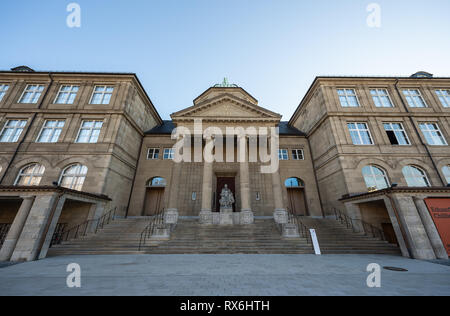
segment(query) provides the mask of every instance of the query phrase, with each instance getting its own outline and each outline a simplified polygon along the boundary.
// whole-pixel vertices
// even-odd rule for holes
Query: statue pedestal
[[[219,225],[233,225],[233,209],[231,208],[227,208],[221,207],[220,212],[220,216]]]

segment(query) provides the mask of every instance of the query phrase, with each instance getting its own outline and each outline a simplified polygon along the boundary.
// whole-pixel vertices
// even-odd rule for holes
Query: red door
[[[231,190],[234,196],[234,197],[236,201],[235,182],[235,178],[233,177],[218,177],[217,180],[217,186],[215,196],[216,196],[215,201],[215,206],[216,212],[220,212],[220,204],[219,202],[220,198],[220,194],[222,190],[225,186],[225,184],[227,184],[229,189]],[[233,212],[236,212],[236,203],[234,203],[233,206]]]

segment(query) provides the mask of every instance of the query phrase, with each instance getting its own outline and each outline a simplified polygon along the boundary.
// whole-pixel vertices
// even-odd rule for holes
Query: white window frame
[[[430,122],[422,122],[424,123],[419,123],[419,127],[425,139],[430,146],[447,146],[448,144],[444,136],[439,127],[438,123]],[[441,138],[444,143],[442,144],[431,144],[426,136],[426,134],[427,132],[434,141],[435,137],[436,136],[430,135],[433,132],[437,132],[440,136],[440,140]],[[432,130],[431,130],[428,125],[432,125],[436,128]],[[422,128],[423,126],[427,128],[425,130]]]
[[[31,163],[21,168],[15,180],[14,185],[14,186],[18,186],[18,184],[21,178],[22,177],[27,176],[25,177],[30,177],[28,184],[24,184],[23,186],[32,186],[31,181],[35,178],[39,178],[39,181],[35,186],[39,185],[45,173],[45,167],[42,165],[38,163]],[[26,168],[32,167],[33,165],[34,167],[31,173],[23,173]],[[41,167],[43,168],[42,173],[38,172]],[[36,172],[36,168],[38,169]]]
[[[410,146],[411,144],[411,143],[404,127],[402,123],[400,122],[383,122],[383,127],[386,132],[389,131],[393,131],[398,143],[397,145],[392,145],[395,146]],[[395,132],[402,132],[404,135],[407,142],[407,144],[400,144],[398,141],[397,134],[396,136]],[[397,124],[401,126],[399,127],[402,129],[395,129],[393,125],[393,124]],[[386,125],[389,124],[391,129],[387,130],[386,131],[385,125]]]
[[[284,161],[289,160],[289,150],[287,149],[280,149],[279,148],[278,153],[279,160],[283,160]]]
[[[42,93],[45,89],[45,85],[39,84],[27,84],[27,85],[22,93],[20,98],[19,99],[19,103],[22,104],[37,104],[42,96]],[[35,98],[36,94],[39,94],[39,96],[36,101],[36,102],[29,103],[27,102],[22,102],[24,101],[23,99],[26,93],[27,93],[30,92],[32,93],[31,101],[32,100]],[[37,86],[37,90],[29,90],[30,85],[31,86]],[[40,87],[42,87],[42,91],[39,91]]]
[[[63,178],[67,177],[71,177],[72,178],[71,182],[70,187],[66,186],[63,187],[73,190],[81,191],[82,188],[85,182],[88,172],[89,169],[84,165],[80,163],[76,163],[68,166],[64,168],[60,175],[58,183],[59,186],[62,186],[62,182]],[[77,167],[79,172],[77,173],[73,173],[69,174],[68,175],[67,170],[73,167]],[[78,179],[82,178],[83,180],[79,189],[76,188],[76,185],[79,185],[78,180]],[[83,173],[82,174],[83,167],[85,167],[87,172]]]
[[[361,104],[360,102],[355,88],[337,88],[337,90],[336,90],[341,107],[346,108],[356,108],[361,106]],[[340,97],[345,97],[347,104],[350,104],[349,99],[349,97],[355,97],[357,102],[357,106],[345,105],[343,105],[340,99]],[[339,92],[340,90],[344,91],[344,95],[340,95]],[[349,89],[350,90],[353,91],[353,94],[348,94]]]
[[[102,130],[104,121],[102,120],[95,120],[85,119],[87,120],[82,120],[76,139],[75,143],[90,144],[98,143],[98,140],[100,136],[101,130]],[[79,139],[80,135],[82,130],[89,130],[89,141],[87,142],[80,142]],[[90,141],[92,137],[94,129],[95,130],[99,130],[99,135],[96,140],[95,142],[90,142]],[[83,127],[83,124],[86,122],[94,122],[94,126],[92,127]],[[102,126],[99,128],[95,127],[96,123],[102,123]]]
[[[174,158],[174,149],[172,148],[164,148],[163,153],[163,160],[173,160]]]
[[[292,160],[305,160],[304,154],[304,150],[302,149],[292,149],[291,153],[292,155]],[[301,157],[301,158],[298,157],[302,156]],[[299,154],[300,152],[300,156]],[[297,155],[297,159],[296,157]]]
[[[438,97],[439,101],[440,99],[441,104],[444,108],[450,108],[450,93],[450,89],[436,89],[435,92]],[[448,93],[449,93],[449,96],[445,96],[442,94],[444,91]],[[441,99],[442,97],[444,100]],[[438,94],[441,93],[441,95]]]
[[[54,104],[74,104],[74,102],[76,98],[79,91],[80,87],[81,86],[77,85],[63,84],[65,85],[61,85],[57,94],[54,101]],[[60,94],[64,94],[62,93],[67,93],[67,95],[64,100],[64,102],[58,102],[58,101]],[[75,96],[75,98],[74,98],[72,103],[69,103],[70,96],[74,94]],[[61,90],[65,87],[70,87],[70,90],[68,91],[63,91]],[[74,88],[77,88],[77,91],[73,91]]]
[[[384,88],[370,88],[370,94],[374,103],[375,107],[380,108],[394,108],[394,104],[391,98],[388,90]],[[386,106],[382,100],[383,100],[382,97],[386,97],[389,99],[390,105],[391,106]],[[375,100],[376,97],[382,105],[383,106],[377,106]],[[376,91],[376,95],[374,95],[373,96],[372,91]]]
[[[5,84],[1,83],[0,86],[0,102],[1,102],[9,89],[9,84]]]
[[[377,179],[381,179],[381,177],[385,180],[386,186],[385,188],[378,188],[377,186],[377,190],[385,189],[390,187],[390,182],[386,171],[382,168],[378,166],[374,165],[366,165],[368,166],[364,166],[362,170],[362,174],[366,185],[367,186],[366,176],[368,176],[372,179],[373,179],[375,183],[377,183]],[[381,176],[374,173],[374,168],[379,170],[381,171],[383,175]],[[364,173],[363,169],[367,167],[369,167],[370,171],[370,174],[364,174]]]
[[[109,94],[110,96],[110,101],[111,101],[113,93],[114,93],[114,86],[112,85],[95,85],[93,91],[91,95],[90,102],[89,104],[92,105],[106,105],[110,104],[110,102],[106,103],[103,103],[106,94]],[[93,103],[93,99],[95,94],[101,94],[101,102],[99,103]],[[105,89],[102,91],[96,91],[97,88],[101,88],[102,87]],[[112,92],[106,92],[107,88],[112,88]]]
[[[421,179],[425,179],[427,184],[426,188],[427,187],[431,187],[431,183],[428,178],[428,176],[424,169],[421,168],[417,166],[413,165],[408,165],[402,168],[402,170],[403,178],[404,176],[405,180],[407,183],[408,187],[413,187],[409,185],[408,181],[407,181],[408,177],[406,177],[404,170],[407,166],[408,167],[414,168],[418,170],[422,173]],[[412,174],[411,174],[408,174],[410,177],[419,178]]]
[[[8,119],[5,124],[0,133],[0,143],[14,143],[18,141],[24,130],[28,122],[28,120],[20,119]],[[12,139],[10,138],[6,141],[2,141],[2,136],[6,129],[12,129],[13,131],[14,132],[10,135],[13,137],[16,133],[16,130],[20,130],[20,132],[17,136],[17,139]],[[9,123],[13,121],[17,121],[18,123],[18,125],[14,126],[8,126]],[[21,121],[26,123],[22,126],[20,126]]]
[[[159,159],[160,152],[160,148],[148,148],[147,153],[147,160],[155,160]],[[152,157],[150,157],[150,150],[153,150]],[[157,149],[157,153],[155,152]]]
[[[364,122],[347,122],[347,128],[349,132],[350,138],[352,141],[353,145],[358,146],[372,146],[374,145],[374,141],[372,136],[371,133],[368,123]],[[371,142],[370,144],[365,144],[363,143],[363,139],[361,135],[361,131],[367,131],[368,134]],[[358,133],[359,139],[361,142],[361,144],[355,144],[351,135],[352,133],[350,132],[355,131]],[[358,129],[358,128],[356,130],[350,129],[350,124],[355,124],[357,128],[359,123],[360,124],[364,124],[366,128],[363,130]]]
[[[36,140],[36,143],[57,143],[59,139],[61,133],[65,125],[65,120],[52,119],[49,119],[45,120],[43,125],[38,136]],[[40,141],[43,131],[48,129],[51,130],[50,137],[50,141]],[[56,122],[56,126],[54,127],[49,127],[45,125],[50,122]],[[58,136],[55,141],[53,139],[57,130],[59,130],[59,132]],[[58,126],[58,122],[59,123],[61,122],[64,124],[60,127]]]
[[[407,101],[409,107],[414,108],[428,108],[428,105],[423,97],[422,93],[421,93],[420,89],[416,89],[412,88],[413,89],[403,89],[403,95]],[[418,105],[415,100],[414,97],[420,97],[424,105],[423,107]],[[408,100],[408,96],[410,97],[413,103],[413,106]],[[405,94],[405,92],[408,92],[408,95]]]

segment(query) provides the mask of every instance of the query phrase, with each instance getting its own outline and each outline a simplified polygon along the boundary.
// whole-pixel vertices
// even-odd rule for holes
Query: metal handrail
[[[347,228],[351,228],[353,232],[356,232],[355,227],[353,223],[353,221],[359,221],[363,227],[364,233],[368,237],[369,233],[373,236],[371,237],[382,239],[380,240],[386,241],[386,238],[383,231],[375,226],[360,219],[354,219],[345,214],[339,210],[335,208],[333,208],[335,215],[336,219],[347,226]]]
[[[115,217],[116,207],[97,219],[88,220],[80,224],[65,231],[61,232],[56,232],[54,233],[50,247],[60,244],[64,242],[86,236],[88,232],[89,227],[92,227],[93,223],[96,222],[96,227],[93,234],[97,234],[98,230],[103,228],[105,224],[109,224]]]
[[[309,233],[309,229],[299,220],[299,216],[292,211],[291,209],[287,208],[288,214],[288,223],[296,225],[298,227],[298,231],[301,236],[301,237],[306,239],[308,244],[312,244],[312,242],[311,237]]]
[[[150,219],[150,222],[141,233],[140,238],[139,246],[138,247],[138,251],[141,251],[141,249],[146,242],[154,233],[156,228],[163,228],[165,227],[164,220],[164,209],[163,209],[159,211]]]
[[[10,223],[0,223],[0,245],[3,245],[4,242],[10,229],[12,224]]]

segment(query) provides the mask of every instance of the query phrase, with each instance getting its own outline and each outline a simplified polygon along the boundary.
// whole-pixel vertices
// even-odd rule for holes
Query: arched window
[[[370,166],[365,166],[362,170],[362,172],[367,188],[372,188],[374,187],[379,190],[384,189],[389,187],[389,181],[388,179],[385,171],[377,166],[369,165]]]
[[[45,171],[45,167],[39,164],[35,163],[33,163],[21,169],[19,173],[15,182],[15,185],[26,186],[35,186],[39,185]]]
[[[305,186],[303,181],[302,180],[298,178],[293,177],[288,179],[285,182],[285,186],[288,188],[296,188],[303,187]]]
[[[409,187],[430,187],[430,183],[425,172],[421,169],[417,167],[413,166],[405,166],[402,171],[407,183]]]
[[[88,171],[87,167],[81,164],[76,164],[66,167],[63,171],[59,183],[60,186],[70,189],[74,190],[81,191]]]
[[[449,165],[442,167],[442,171],[446,180],[447,184],[450,184],[450,165]],[[1,172],[1,168],[0,170]]]
[[[166,180],[164,178],[160,177],[155,177],[148,181],[147,186],[150,187],[165,187],[167,184]]]

